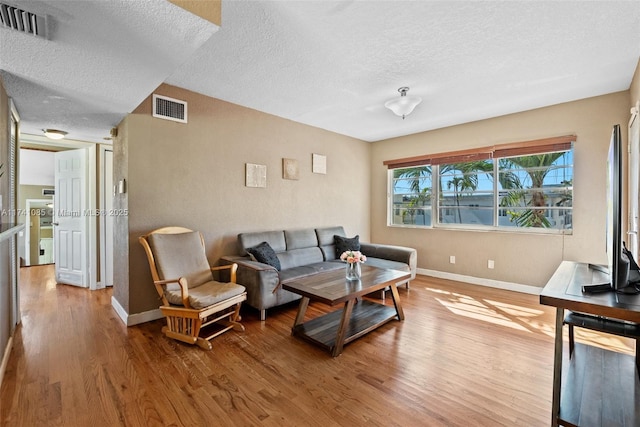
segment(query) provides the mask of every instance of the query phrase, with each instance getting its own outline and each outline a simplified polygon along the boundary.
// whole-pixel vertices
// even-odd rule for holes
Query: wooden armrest
[[[181,297],[183,305],[187,308],[191,308],[188,297],[189,295],[187,278],[181,277],[177,279],[170,279],[154,281],[155,287],[162,286],[164,290],[164,285],[171,283],[176,283],[180,286],[181,290]]]
[[[165,285],[169,283],[179,283],[179,278],[174,279],[160,280],[154,281],[154,284],[159,285]]]
[[[236,275],[238,267],[238,263],[233,263],[231,264],[218,266],[214,267],[210,267],[211,271],[228,270],[226,269],[230,270],[230,282],[232,283],[236,283]]]

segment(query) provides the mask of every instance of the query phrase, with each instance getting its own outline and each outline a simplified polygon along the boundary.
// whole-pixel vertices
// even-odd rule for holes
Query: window
[[[438,224],[474,224],[492,226],[494,221],[494,215],[493,160],[488,160],[477,161],[439,165],[438,181],[440,188],[438,202]]]
[[[393,170],[392,190],[393,196],[393,203],[392,224],[407,224],[427,226],[431,226],[432,216],[432,202],[431,193],[432,189],[431,170],[429,165],[415,167],[398,169]]]
[[[385,162],[390,169],[390,188],[389,225],[428,227],[491,228],[565,232],[572,229],[573,157],[573,143],[575,135],[485,148],[481,149],[389,161]]]

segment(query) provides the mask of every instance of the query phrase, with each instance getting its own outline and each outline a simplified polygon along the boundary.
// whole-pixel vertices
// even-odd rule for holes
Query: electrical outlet
[[[456,261],[455,256],[451,255],[450,258],[450,262],[451,264],[455,264]]]
[[[490,269],[494,269],[494,260],[488,260],[488,268]]]

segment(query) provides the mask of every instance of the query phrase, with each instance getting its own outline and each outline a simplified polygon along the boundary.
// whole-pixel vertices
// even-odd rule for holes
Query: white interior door
[[[88,149],[80,149],[59,152],[55,154],[55,164],[54,229],[54,242],[55,276],[57,282],[84,287],[89,287],[89,258],[88,221],[91,216],[89,201],[87,195],[88,167],[87,163]]]
[[[627,240],[628,244],[628,248],[637,261],[639,257],[638,249],[639,245],[638,239],[639,205],[640,157],[640,117],[638,117],[638,104],[632,111],[632,115],[629,124],[629,164],[628,207],[629,205],[628,216],[629,223]]]

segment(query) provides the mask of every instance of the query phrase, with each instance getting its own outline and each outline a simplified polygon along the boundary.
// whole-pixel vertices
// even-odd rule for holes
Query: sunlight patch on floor
[[[623,337],[609,334],[602,333],[582,328],[576,327],[574,329],[576,342],[626,354],[635,355],[635,344],[633,339]],[[568,337],[568,332],[564,334]]]
[[[493,324],[529,332],[539,332],[551,338],[555,338],[555,324],[540,320],[545,314],[544,310],[531,308],[487,299],[479,300],[464,294],[451,292],[445,290],[425,287],[425,290],[437,295],[434,299],[454,314]],[[626,354],[635,355],[635,343],[634,339],[603,333],[582,328],[574,327],[576,342]],[[563,329],[563,341],[568,343],[568,326]]]
[[[527,328],[518,322],[514,321],[500,311],[506,311],[499,307],[495,309],[499,305],[491,301],[489,306],[487,303],[464,294],[448,292],[441,289],[425,288],[431,292],[443,296],[434,298],[441,304],[454,314],[518,330],[530,332]],[[502,303],[501,305],[509,307],[512,312],[518,312],[515,308],[516,306]],[[528,312],[523,308],[519,308],[521,313]]]
[[[497,301],[494,301],[485,299],[484,301],[489,304],[498,308],[510,315],[521,317],[535,317],[540,316],[544,314],[543,310],[529,308]]]
[[[528,329],[491,309],[487,307],[483,307],[476,304],[469,304],[469,301],[453,302],[436,298],[436,300],[453,313],[459,315],[486,322],[515,329],[529,332]]]

